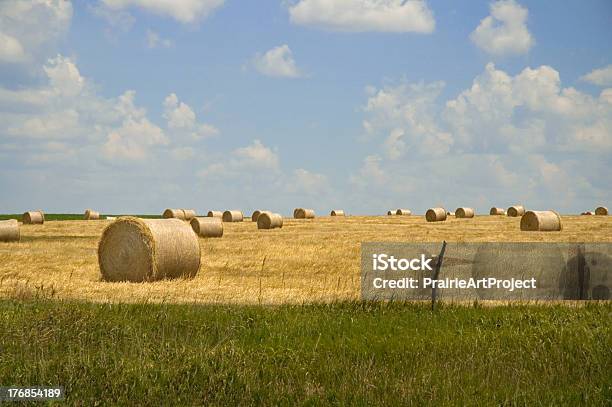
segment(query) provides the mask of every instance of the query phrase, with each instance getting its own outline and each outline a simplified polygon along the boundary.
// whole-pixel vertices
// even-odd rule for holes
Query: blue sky
[[[292,1],[181,0],[7,1],[0,3],[0,189],[0,212],[19,212],[40,207],[50,212],[70,212],[92,207],[107,213],[158,213],[166,207],[193,207],[202,212],[212,209],[272,209],[289,215],[295,206],[309,206],[324,214],[336,206],[355,214],[385,213],[389,208],[408,207],[419,213],[433,205],[474,207],[481,213],[490,207],[524,203],[528,208],[580,212],[611,202],[612,116],[612,4],[608,1],[529,2],[503,1],[296,0]]]

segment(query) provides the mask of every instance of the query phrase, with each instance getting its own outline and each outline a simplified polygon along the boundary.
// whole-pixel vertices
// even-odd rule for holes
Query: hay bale
[[[473,208],[462,207],[455,209],[455,216],[458,218],[473,218],[475,214]]]
[[[244,220],[244,216],[242,212],[238,210],[228,210],[223,213],[222,218],[223,222],[241,222]]]
[[[258,218],[257,223],[258,229],[267,229],[282,228],[283,224],[283,216],[277,213],[266,212],[262,212]]]
[[[516,205],[508,208],[506,212],[507,212],[507,216],[512,217],[520,217],[524,215],[525,214],[525,210],[524,206],[520,205]]]
[[[44,224],[44,213],[41,211],[30,211],[24,213],[23,216],[22,220],[23,224]]]
[[[410,216],[411,215],[411,211],[408,209],[397,209],[396,211],[396,215],[406,216]]]
[[[492,207],[490,210],[490,215],[505,215],[506,213],[504,209],[502,208]]]
[[[190,278],[196,275],[200,267],[200,246],[197,238],[189,225],[178,219],[141,219],[133,217],[121,217],[104,229],[98,247],[98,260],[101,273],[104,281],[127,281],[138,282],[153,281],[169,278]]]
[[[0,221],[0,242],[16,242],[20,241],[20,229],[19,222],[14,219]]]
[[[251,218],[252,222],[257,222],[257,221],[259,217],[262,213],[273,213],[270,211],[265,211],[255,210],[252,214]]]
[[[183,209],[167,209],[163,212],[162,216],[164,219],[168,219],[173,218],[184,220],[186,219],[185,213]]]
[[[116,220],[116,217],[106,216],[106,218],[104,219],[112,221]]]
[[[223,216],[223,211],[208,211],[207,216],[207,217],[222,218]]]
[[[609,214],[608,209],[609,208],[601,206],[595,209],[595,215],[607,215]]]
[[[338,210],[332,210],[330,214],[330,216],[345,216],[345,214],[344,210],[340,210],[336,209]]]
[[[447,216],[455,216],[455,213],[453,212],[448,211],[446,212]]]
[[[582,212],[581,215],[586,215],[590,216],[595,214],[594,213],[590,211],[585,211],[587,212]]]
[[[447,217],[447,211],[443,208],[438,208],[440,207],[436,208],[432,208],[428,209],[425,216],[427,221],[430,222],[445,221]]]
[[[190,221],[198,216],[195,210],[191,209],[182,209],[185,217],[185,219],[183,220]]]
[[[84,215],[84,220],[96,220],[100,219],[100,213],[96,211],[90,209],[86,209]]]
[[[395,212],[390,210],[387,212],[387,216],[391,216],[395,215]]]
[[[221,219],[213,217],[196,217],[190,220],[190,224],[193,230],[198,236],[203,237],[223,237],[223,223]]]
[[[294,212],[294,218],[299,219],[311,219],[315,218],[315,213],[313,209],[297,208]]]
[[[561,217],[556,211],[528,211],[521,217],[520,228],[523,231],[561,231],[562,229]]]

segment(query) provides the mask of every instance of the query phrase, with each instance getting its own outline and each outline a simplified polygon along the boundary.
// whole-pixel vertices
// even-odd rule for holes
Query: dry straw
[[[20,240],[20,229],[19,222],[14,219],[0,221],[0,242],[15,242]]]
[[[521,217],[520,226],[521,231],[561,231],[562,229],[561,217],[556,211],[528,211]]]
[[[609,214],[608,209],[609,208],[601,206],[595,209],[595,215],[607,215]]]
[[[264,211],[256,210],[252,213],[251,220],[256,223],[259,217],[262,213],[273,213],[269,211]]]
[[[45,219],[44,214],[43,212],[39,210],[40,211],[32,211],[26,212],[23,214],[23,218],[22,220],[24,224],[44,224]]]
[[[223,213],[222,218],[223,222],[241,222],[244,220],[244,216],[242,212],[238,210],[228,210]]]
[[[222,218],[223,216],[223,211],[211,211],[213,210],[209,211],[208,210],[207,217]]]
[[[192,219],[190,223],[193,230],[198,236],[203,237],[223,237],[223,223],[221,219],[213,217],[197,217]]]
[[[315,213],[313,209],[298,208],[294,210],[294,218],[299,219],[311,219],[315,218]]]
[[[200,248],[198,240],[189,225],[178,219],[141,219],[133,217],[121,217],[106,227],[103,232],[98,247],[98,262],[103,279],[107,281],[123,281],[140,282],[153,281],[169,278],[190,278],[196,275],[200,267]]]
[[[396,213],[396,215],[410,216],[412,214],[410,210],[408,209],[397,209],[395,213]]]
[[[335,209],[337,210],[331,210],[330,216],[345,216],[345,214],[344,210]]]
[[[507,212],[507,216],[512,217],[520,217],[524,215],[525,214],[525,210],[524,206],[520,205],[516,205],[508,208],[506,212]]]
[[[262,212],[258,218],[257,223],[258,229],[267,229],[282,228],[283,224],[283,218],[279,213]]]
[[[505,215],[506,213],[504,209],[502,208],[492,207],[490,210],[490,215]]]
[[[460,207],[455,210],[455,216],[458,218],[473,218],[475,214],[474,209],[465,207]]]
[[[185,218],[186,221],[190,221],[192,219],[196,218],[197,214],[195,210],[191,209],[183,209],[183,211]]]
[[[112,221],[116,220],[116,217],[106,216],[106,220]]]
[[[162,216],[164,219],[168,219],[173,218],[184,220],[186,219],[185,213],[183,209],[167,209],[163,212]]]
[[[96,211],[90,209],[86,209],[84,215],[84,220],[96,220],[100,219],[100,213]]]
[[[447,217],[447,211],[443,208],[438,208],[440,207],[436,208],[432,208],[428,209],[425,216],[427,221],[430,222],[445,221]]]

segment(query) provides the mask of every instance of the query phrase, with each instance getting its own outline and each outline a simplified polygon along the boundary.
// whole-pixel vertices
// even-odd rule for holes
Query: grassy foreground
[[[443,306],[434,313],[422,305],[347,303],[313,305],[245,306],[146,304],[100,304],[53,301],[1,301],[0,306],[0,385],[65,385],[69,404],[95,405],[97,401],[120,405],[297,404],[427,404],[610,405],[612,401],[612,306],[592,304],[581,307],[516,306],[485,308]]]

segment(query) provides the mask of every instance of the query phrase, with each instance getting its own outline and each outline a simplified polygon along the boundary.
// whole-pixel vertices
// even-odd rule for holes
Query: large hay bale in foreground
[[[191,209],[183,209],[183,211],[185,218],[186,221],[190,221],[198,216],[195,210]]]
[[[335,209],[337,210],[331,210],[330,216],[345,216],[345,214],[344,210]]]
[[[211,211],[213,210],[209,211],[208,210],[207,217],[222,218],[223,216],[223,211]]]
[[[315,218],[315,213],[313,209],[297,208],[294,212],[294,218],[299,219],[311,219]]]
[[[609,208],[601,206],[595,209],[595,215],[607,215],[609,214],[608,209]]]
[[[520,205],[516,205],[508,208],[506,212],[507,212],[507,216],[512,217],[520,217],[524,215],[525,214],[525,210],[524,206]]]
[[[22,220],[23,224],[44,224],[45,219],[44,214],[42,211],[28,211],[23,214],[23,216]]]
[[[96,220],[100,219],[100,213],[96,211],[90,209],[86,209],[84,215],[84,220]]]
[[[186,218],[185,213],[183,209],[172,209],[168,208],[170,209],[165,209],[165,210],[161,216],[165,219],[175,218],[177,219],[186,220]]]
[[[242,212],[238,210],[228,210],[223,213],[223,214],[222,218],[223,222],[241,222],[244,220],[244,216]]]
[[[562,229],[561,217],[556,211],[528,211],[521,217],[520,226],[521,231],[561,231]]]
[[[0,221],[0,242],[15,242],[20,240],[20,229],[19,222],[14,219]]]
[[[257,221],[259,217],[262,213],[272,213],[271,211],[267,211],[255,210],[252,214],[251,218],[252,222],[257,222]]]
[[[506,213],[504,209],[502,208],[492,207],[490,210],[490,215],[505,215]]]
[[[258,218],[257,223],[258,229],[267,229],[282,228],[283,224],[283,216],[277,213],[262,212]]]
[[[455,216],[458,218],[473,218],[475,214],[474,209],[465,207],[460,207],[455,210]]]
[[[396,215],[405,216],[410,216],[412,214],[410,210],[408,209],[397,209],[396,211]]]
[[[104,229],[98,247],[98,262],[103,279],[107,281],[123,281],[140,282],[153,281],[169,278],[190,278],[196,275],[200,266],[200,247],[197,237],[188,224],[179,219],[141,219],[133,217],[121,217]]]
[[[428,209],[425,216],[427,221],[430,222],[445,221],[447,217],[447,211],[443,208],[438,208],[440,207],[436,208],[432,208]]]
[[[221,219],[213,217],[196,217],[191,220],[190,224],[193,230],[198,236],[203,237],[223,237],[223,223]]]

